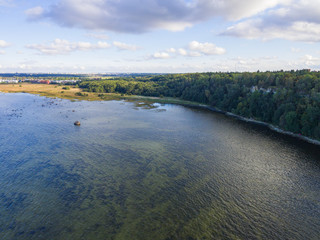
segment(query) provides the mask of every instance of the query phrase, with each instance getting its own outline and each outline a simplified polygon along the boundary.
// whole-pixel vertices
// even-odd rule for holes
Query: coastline
[[[279,133],[293,137],[307,142],[312,144],[319,145],[320,147],[320,141],[315,139],[314,139],[301,135],[287,131],[283,130],[278,127],[268,123],[252,119],[246,118],[243,117],[229,112],[226,112],[225,115],[230,116],[237,119],[247,122],[259,125],[268,127],[269,129]]]
[[[180,104],[182,105],[190,107],[195,107],[209,110],[215,112],[220,113],[233,118],[246,122],[253,124],[267,127],[271,130],[281,134],[293,137],[307,142],[316,145],[320,146],[320,141],[315,139],[310,138],[303,135],[298,134],[287,131],[284,130],[276,126],[269,123],[264,122],[253,119],[243,117],[230,112],[228,112],[215,108],[211,106],[202,104],[194,105],[190,105]]]
[[[229,112],[224,111],[214,107],[204,104],[193,102],[194,104],[174,103],[171,104],[176,104],[187,107],[203,109],[222,114],[226,116],[230,117],[252,124],[263,126],[268,128],[271,130],[281,134],[293,137],[312,144],[320,146],[320,141],[315,139],[310,138],[303,135],[296,134],[288,131],[286,131],[276,126],[269,123],[264,122],[253,119],[243,117],[239,115]]]
[[[223,114],[230,117],[249,123],[267,127],[271,130],[279,133],[299,139],[312,144],[320,146],[320,140],[313,139],[303,135],[297,134],[281,129],[278,127],[269,123],[264,122],[253,119],[243,117],[230,112],[227,112],[214,107],[196,102],[189,101],[176,98],[166,97],[139,96],[137,95],[123,95],[116,93],[103,93],[102,97],[98,95],[102,93],[83,92],[90,95],[84,96],[76,96],[75,93],[81,89],[74,89],[70,91],[62,91],[64,86],[55,87],[54,91],[46,91],[42,89],[43,85],[38,89],[29,89],[27,90],[22,87],[17,88],[15,87],[14,91],[2,90],[2,92],[0,88],[0,93],[23,93],[36,94],[47,97],[52,98],[59,98],[71,100],[98,101],[123,100],[131,100],[151,102],[155,102],[165,104],[175,104],[188,107],[204,109],[214,112]],[[51,84],[50,89],[51,90],[54,88]],[[37,86],[41,86],[39,83]]]

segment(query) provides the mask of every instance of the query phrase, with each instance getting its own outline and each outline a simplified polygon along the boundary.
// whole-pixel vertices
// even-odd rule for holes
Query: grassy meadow
[[[23,83],[17,84],[0,84],[0,92],[9,93],[26,93],[35,94],[47,97],[54,98],[58,98],[74,100],[100,101],[119,100],[135,100],[147,102],[151,103],[155,102],[162,103],[168,103],[188,105],[192,105],[196,106],[200,104],[195,102],[187,101],[176,98],[169,97],[165,97],[161,98],[157,97],[142,96],[132,95],[113,93],[105,93],[85,92],[80,88],[68,85],[41,84]]]

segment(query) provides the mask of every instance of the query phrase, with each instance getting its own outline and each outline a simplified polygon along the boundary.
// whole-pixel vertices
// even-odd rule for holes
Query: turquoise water
[[[122,101],[94,102],[60,100],[25,94],[0,94],[0,239],[191,239],[320,239],[320,148],[273,132],[265,128],[250,125],[212,112],[173,105],[148,104]],[[72,125],[77,119],[82,123],[80,127]]]

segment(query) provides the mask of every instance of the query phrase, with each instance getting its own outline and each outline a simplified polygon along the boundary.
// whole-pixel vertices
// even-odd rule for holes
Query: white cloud
[[[158,59],[167,59],[172,57],[168,54],[170,53],[164,52],[158,52],[154,53],[151,57],[151,58]]]
[[[311,67],[318,66],[319,68],[320,64],[320,58],[312,56],[313,55],[307,55],[309,54],[305,55],[306,56],[302,57],[302,60],[306,66]]]
[[[194,52],[198,52],[201,53],[205,55],[220,55],[225,53],[227,51],[223,48],[219,47],[218,48],[215,44],[206,42],[205,43],[201,43],[196,41],[193,41],[189,43],[189,49]]]
[[[229,35],[250,39],[260,39],[264,40],[279,39],[284,39],[293,41],[314,42],[320,42],[320,24],[316,23],[300,22],[292,22],[289,26],[277,25],[267,25],[261,18],[256,20],[249,20],[238,24],[228,29],[222,34]]]
[[[188,54],[188,56],[193,57],[199,57],[203,55],[199,52],[195,51],[190,51]]]
[[[183,56],[187,56],[188,54],[188,53],[185,49],[181,48],[179,48],[178,51],[179,55]]]
[[[258,17],[245,20],[227,29],[223,34],[250,39],[260,39],[264,40],[277,39],[285,39],[293,41],[314,42],[320,42],[320,5],[318,0],[294,0],[289,4],[285,4],[279,8],[267,11]]]
[[[156,28],[168,30],[174,32],[182,31],[183,30],[188,27],[192,27],[193,25],[192,23],[186,22],[178,22],[168,21],[166,22],[160,22],[156,25],[154,27]]]
[[[83,51],[87,50],[104,49],[109,48],[111,45],[106,42],[100,42],[93,44],[89,42],[70,42],[66,40],[59,39],[55,39],[51,44],[36,44],[28,45],[25,47],[36,50],[42,53],[42,54],[53,55],[65,54],[76,51]]]
[[[120,50],[124,50],[137,51],[135,50],[139,49],[139,47],[135,45],[128,44],[116,41],[115,42],[114,40],[113,45],[116,47]]]
[[[0,40],[0,48],[2,48],[9,47],[11,44],[3,40]]]
[[[236,21],[238,22],[226,30],[223,34],[237,37],[252,39],[261,39],[266,40],[279,38],[296,41],[313,42],[320,42],[320,7],[319,0],[229,0],[172,0],[170,1],[158,0],[58,0],[57,3],[45,9],[39,6],[30,9],[25,12],[29,20],[35,20],[45,18],[50,19],[60,25],[66,27],[77,27],[95,30],[105,30],[118,32],[139,33],[150,31],[157,29],[165,29],[171,31],[179,31],[212,18],[223,18],[229,21]]]
[[[215,44],[206,42],[205,43],[201,43],[197,41],[193,41],[188,44],[187,49],[183,48],[177,48],[179,49],[174,48],[170,48],[164,51],[153,54],[151,58],[155,59],[162,58],[172,58],[176,56],[201,57],[199,56],[207,55],[205,56],[214,55],[221,55],[225,53],[226,51],[224,48],[218,47]]]
[[[168,53],[176,53],[178,51],[174,48],[170,48],[166,50]]]
[[[42,17],[44,13],[44,9],[40,6],[38,6],[33,8],[32,8],[25,11],[25,13],[27,16],[28,20],[36,20]]]
[[[0,55],[2,55],[6,53],[4,50],[0,50]]]
[[[158,0],[71,0],[58,0],[58,2],[47,9],[42,17],[47,17],[60,25],[70,27],[79,27],[89,29],[98,29],[109,30],[119,32],[127,32],[136,33],[150,31],[156,29],[164,29],[172,31],[177,31],[182,30],[195,24],[216,17],[222,17],[229,20],[237,20],[253,16],[266,10],[285,3],[291,2],[292,0],[229,0],[172,0],[170,1]]]

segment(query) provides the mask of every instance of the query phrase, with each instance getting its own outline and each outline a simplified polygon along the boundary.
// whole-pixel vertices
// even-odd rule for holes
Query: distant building
[[[255,92],[256,91],[260,91],[264,93],[276,93],[276,91],[274,89],[270,88],[267,89],[263,88],[258,88],[258,86],[252,86],[250,89],[251,93]]]
[[[0,79],[0,83],[18,83],[21,81],[14,79]]]
[[[40,80],[39,83],[44,84],[50,84],[50,80]]]

